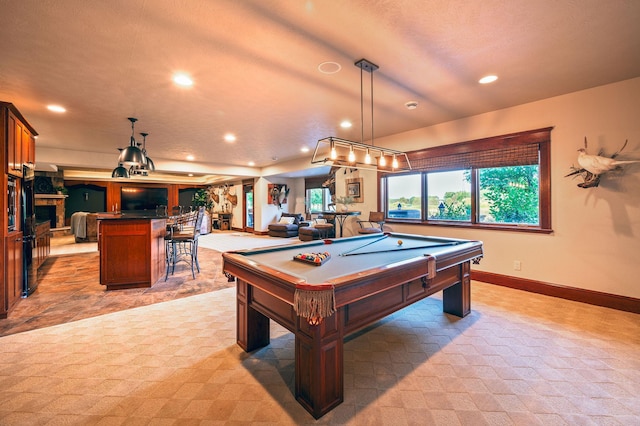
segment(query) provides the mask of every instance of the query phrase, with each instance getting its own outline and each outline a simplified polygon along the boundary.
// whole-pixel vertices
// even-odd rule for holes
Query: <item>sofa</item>
[[[75,238],[75,242],[97,242],[97,213],[79,212],[71,214],[70,224],[71,231]]]
[[[282,213],[281,217],[279,218],[277,222],[268,225],[268,236],[288,238],[298,236],[299,228],[301,226],[308,226],[303,217],[302,214],[292,213]]]

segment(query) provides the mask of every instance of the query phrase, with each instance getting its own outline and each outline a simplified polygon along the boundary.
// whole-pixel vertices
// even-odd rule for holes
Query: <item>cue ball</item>
[[[397,243],[400,247],[403,243],[403,241],[402,240],[398,240]]]

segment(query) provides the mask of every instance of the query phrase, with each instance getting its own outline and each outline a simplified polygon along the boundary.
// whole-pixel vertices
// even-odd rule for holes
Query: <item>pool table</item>
[[[231,281],[235,277],[237,289],[237,344],[248,352],[269,345],[269,320],[272,319],[295,334],[295,396],[299,403],[317,419],[343,402],[343,341],[346,336],[398,310],[439,291],[443,291],[443,312],[462,317],[470,313],[470,262],[478,263],[483,255],[482,242],[476,241],[395,233],[388,233],[309,242],[275,247],[227,252],[223,253],[223,271]],[[319,252],[324,261],[312,262]],[[309,259],[293,259],[302,256]]]

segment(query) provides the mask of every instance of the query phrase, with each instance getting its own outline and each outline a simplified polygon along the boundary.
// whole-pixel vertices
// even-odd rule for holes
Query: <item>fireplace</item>
[[[35,206],[35,210],[36,222],[40,223],[42,222],[49,221],[51,229],[57,228],[56,205],[44,205],[42,206]]]
[[[48,194],[35,194],[35,209],[36,219],[39,221],[44,221],[49,220],[51,224],[52,229],[65,227],[65,203],[66,195]]]

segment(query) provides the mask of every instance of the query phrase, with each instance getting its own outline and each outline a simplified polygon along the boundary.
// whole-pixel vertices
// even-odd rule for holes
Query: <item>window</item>
[[[458,221],[471,221],[471,185],[468,178],[469,174],[469,170],[457,170],[446,172],[435,172],[427,174],[428,219]]]
[[[312,213],[316,212],[327,211],[330,200],[330,194],[328,188],[312,188],[306,190],[307,210]]]
[[[537,164],[527,166],[518,166],[494,168],[486,168],[478,170],[479,196],[479,223],[499,223],[521,225],[539,225],[539,168]]]
[[[420,219],[422,216],[422,193],[421,176],[418,174],[410,174],[408,175],[390,175],[387,180],[387,216],[391,218],[401,218]]]
[[[401,175],[388,174],[382,176],[385,198],[386,220],[431,225],[441,225],[524,230],[535,232],[551,232],[550,183],[550,128],[546,128],[421,150],[408,153],[413,172]]]

